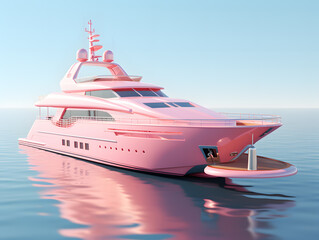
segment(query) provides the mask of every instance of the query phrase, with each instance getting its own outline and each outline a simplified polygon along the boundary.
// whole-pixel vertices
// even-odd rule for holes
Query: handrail
[[[192,126],[196,127],[220,126],[224,126],[253,125],[259,126],[262,125],[276,124],[281,123],[281,117],[276,115],[257,114],[235,113],[222,113],[220,114],[226,118],[204,119],[164,119],[146,118],[142,119],[134,118],[122,118],[100,117],[72,117],[68,119],[61,119],[57,121],[54,121],[52,116],[48,117],[40,118],[46,120],[50,120],[54,124],[61,127],[67,127],[71,126],[77,122],[85,121],[89,122],[93,121],[97,121],[101,123],[123,124],[138,125],[145,125],[168,126]]]

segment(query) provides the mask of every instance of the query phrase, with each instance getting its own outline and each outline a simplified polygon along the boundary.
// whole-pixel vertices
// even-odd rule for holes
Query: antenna
[[[101,49],[102,47],[102,45],[93,45],[94,42],[99,42],[99,40],[94,38],[101,36],[97,34],[93,35],[95,33],[95,29],[92,29],[92,22],[91,20],[88,22],[89,26],[89,31],[86,27],[84,31],[89,33],[89,60],[92,61],[98,61],[98,58],[102,56],[97,56],[96,57],[95,52]]]

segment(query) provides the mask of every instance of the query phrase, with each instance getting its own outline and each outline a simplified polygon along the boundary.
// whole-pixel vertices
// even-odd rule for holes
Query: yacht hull
[[[91,161],[135,170],[180,176],[202,172],[205,167],[210,164],[199,147],[204,146],[209,146],[218,148],[218,156],[221,163],[229,162],[235,160],[251,143],[253,135],[255,143],[266,135],[278,128],[282,124],[276,123],[259,126],[217,126],[213,127],[185,126],[136,125],[126,124],[120,124],[115,122],[89,121],[79,121],[68,127],[61,127],[54,124],[49,120],[38,119],[35,122],[26,139],[19,139],[20,144],[84,159]]]

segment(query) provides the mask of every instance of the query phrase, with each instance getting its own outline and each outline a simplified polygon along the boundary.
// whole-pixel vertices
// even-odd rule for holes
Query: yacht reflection
[[[261,233],[263,228],[268,230],[274,227],[264,219],[281,217],[282,212],[289,208],[294,206],[294,201],[285,199],[273,199],[264,195],[247,191],[244,187],[232,184],[228,179],[225,183],[225,179],[204,179],[164,177],[99,165],[49,152],[23,146],[20,146],[21,152],[27,154],[31,169],[38,172],[37,176],[29,179],[34,182],[34,186],[40,187],[45,191],[40,191],[41,198],[58,200],[61,217],[79,225],[74,229],[61,229],[60,234],[66,237],[77,237],[83,239],[108,239],[112,238],[145,239],[206,239],[258,239],[272,236]]]

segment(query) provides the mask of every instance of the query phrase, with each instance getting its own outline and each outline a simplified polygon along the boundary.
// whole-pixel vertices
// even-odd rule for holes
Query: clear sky
[[[276,107],[319,107],[319,0],[298,0],[195,0],[191,1],[167,0],[156,1],[148,0],[129,0],[73,1],[67,0],[43,1],[1,1],[0,14],[0,28],[1,32],[0,45],[0,78],[1,84],[0,107],[31,107],[38,97],[54,92],[60,91],[59,82],[67,70],[75,61],[75,54],[78,49],[88,47],[87,36],[84,30],[89,19],[92,19],[96,33],[101,34],[100,41],[104,48],[112,50],[116,61],[130,74],[143,76],[143,81],[163,86],[168,96],[187,99],[210,108],[219,107],[257,108]]]

